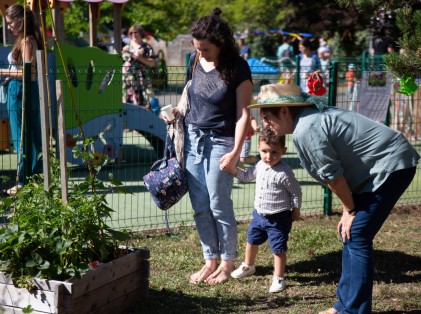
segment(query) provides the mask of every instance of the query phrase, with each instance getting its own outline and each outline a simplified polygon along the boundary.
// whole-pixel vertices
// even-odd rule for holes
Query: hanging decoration
[[[409,96],[413,94],[418,88],[417,84],[415,82],[415,78],[412,76],[406,76],[402,78],[399,81],[401,88],[395,92],[399,93]]]

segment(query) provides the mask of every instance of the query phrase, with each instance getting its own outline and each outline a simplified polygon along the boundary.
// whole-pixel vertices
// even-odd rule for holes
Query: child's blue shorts
[[[258,214],[255,209],[253,212],[253,218],[248,228],[247,242],[254,245],[261,245],[268,239],[271,251],[275,254],[286,252],[288,248],[287,243],[292,225],[292,220],[291,211],[285,211],[271,215],[265,216]]]

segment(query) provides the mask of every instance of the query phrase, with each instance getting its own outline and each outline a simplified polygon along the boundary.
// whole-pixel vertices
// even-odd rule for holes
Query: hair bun
[[[219,18],[220,14],[221,16],[222,10],[218,7],[216,8],[214,8],[211,13],[211,16]]]

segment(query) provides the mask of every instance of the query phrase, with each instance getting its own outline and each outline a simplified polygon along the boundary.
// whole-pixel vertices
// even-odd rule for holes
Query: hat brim
[[[307,106],[314,105],[313,103],[307,102],[299,102],[297,103],[269,103],[259,104],[255,103],[248,106],[249,109],[254,108],[264,108],[283,107],[288,107],[303,106]]]

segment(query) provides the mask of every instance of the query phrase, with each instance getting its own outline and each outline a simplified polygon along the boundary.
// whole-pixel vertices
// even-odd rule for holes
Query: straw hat
[[[268,84],[261,86],[260,92],[258,96],[257,102],[247,107],[250,108],[260,108],[279,107],[302,106],[309,106],[315,104],[309,101],[307,94],[301,92],[300,87],[295,85],[287,84]]]

